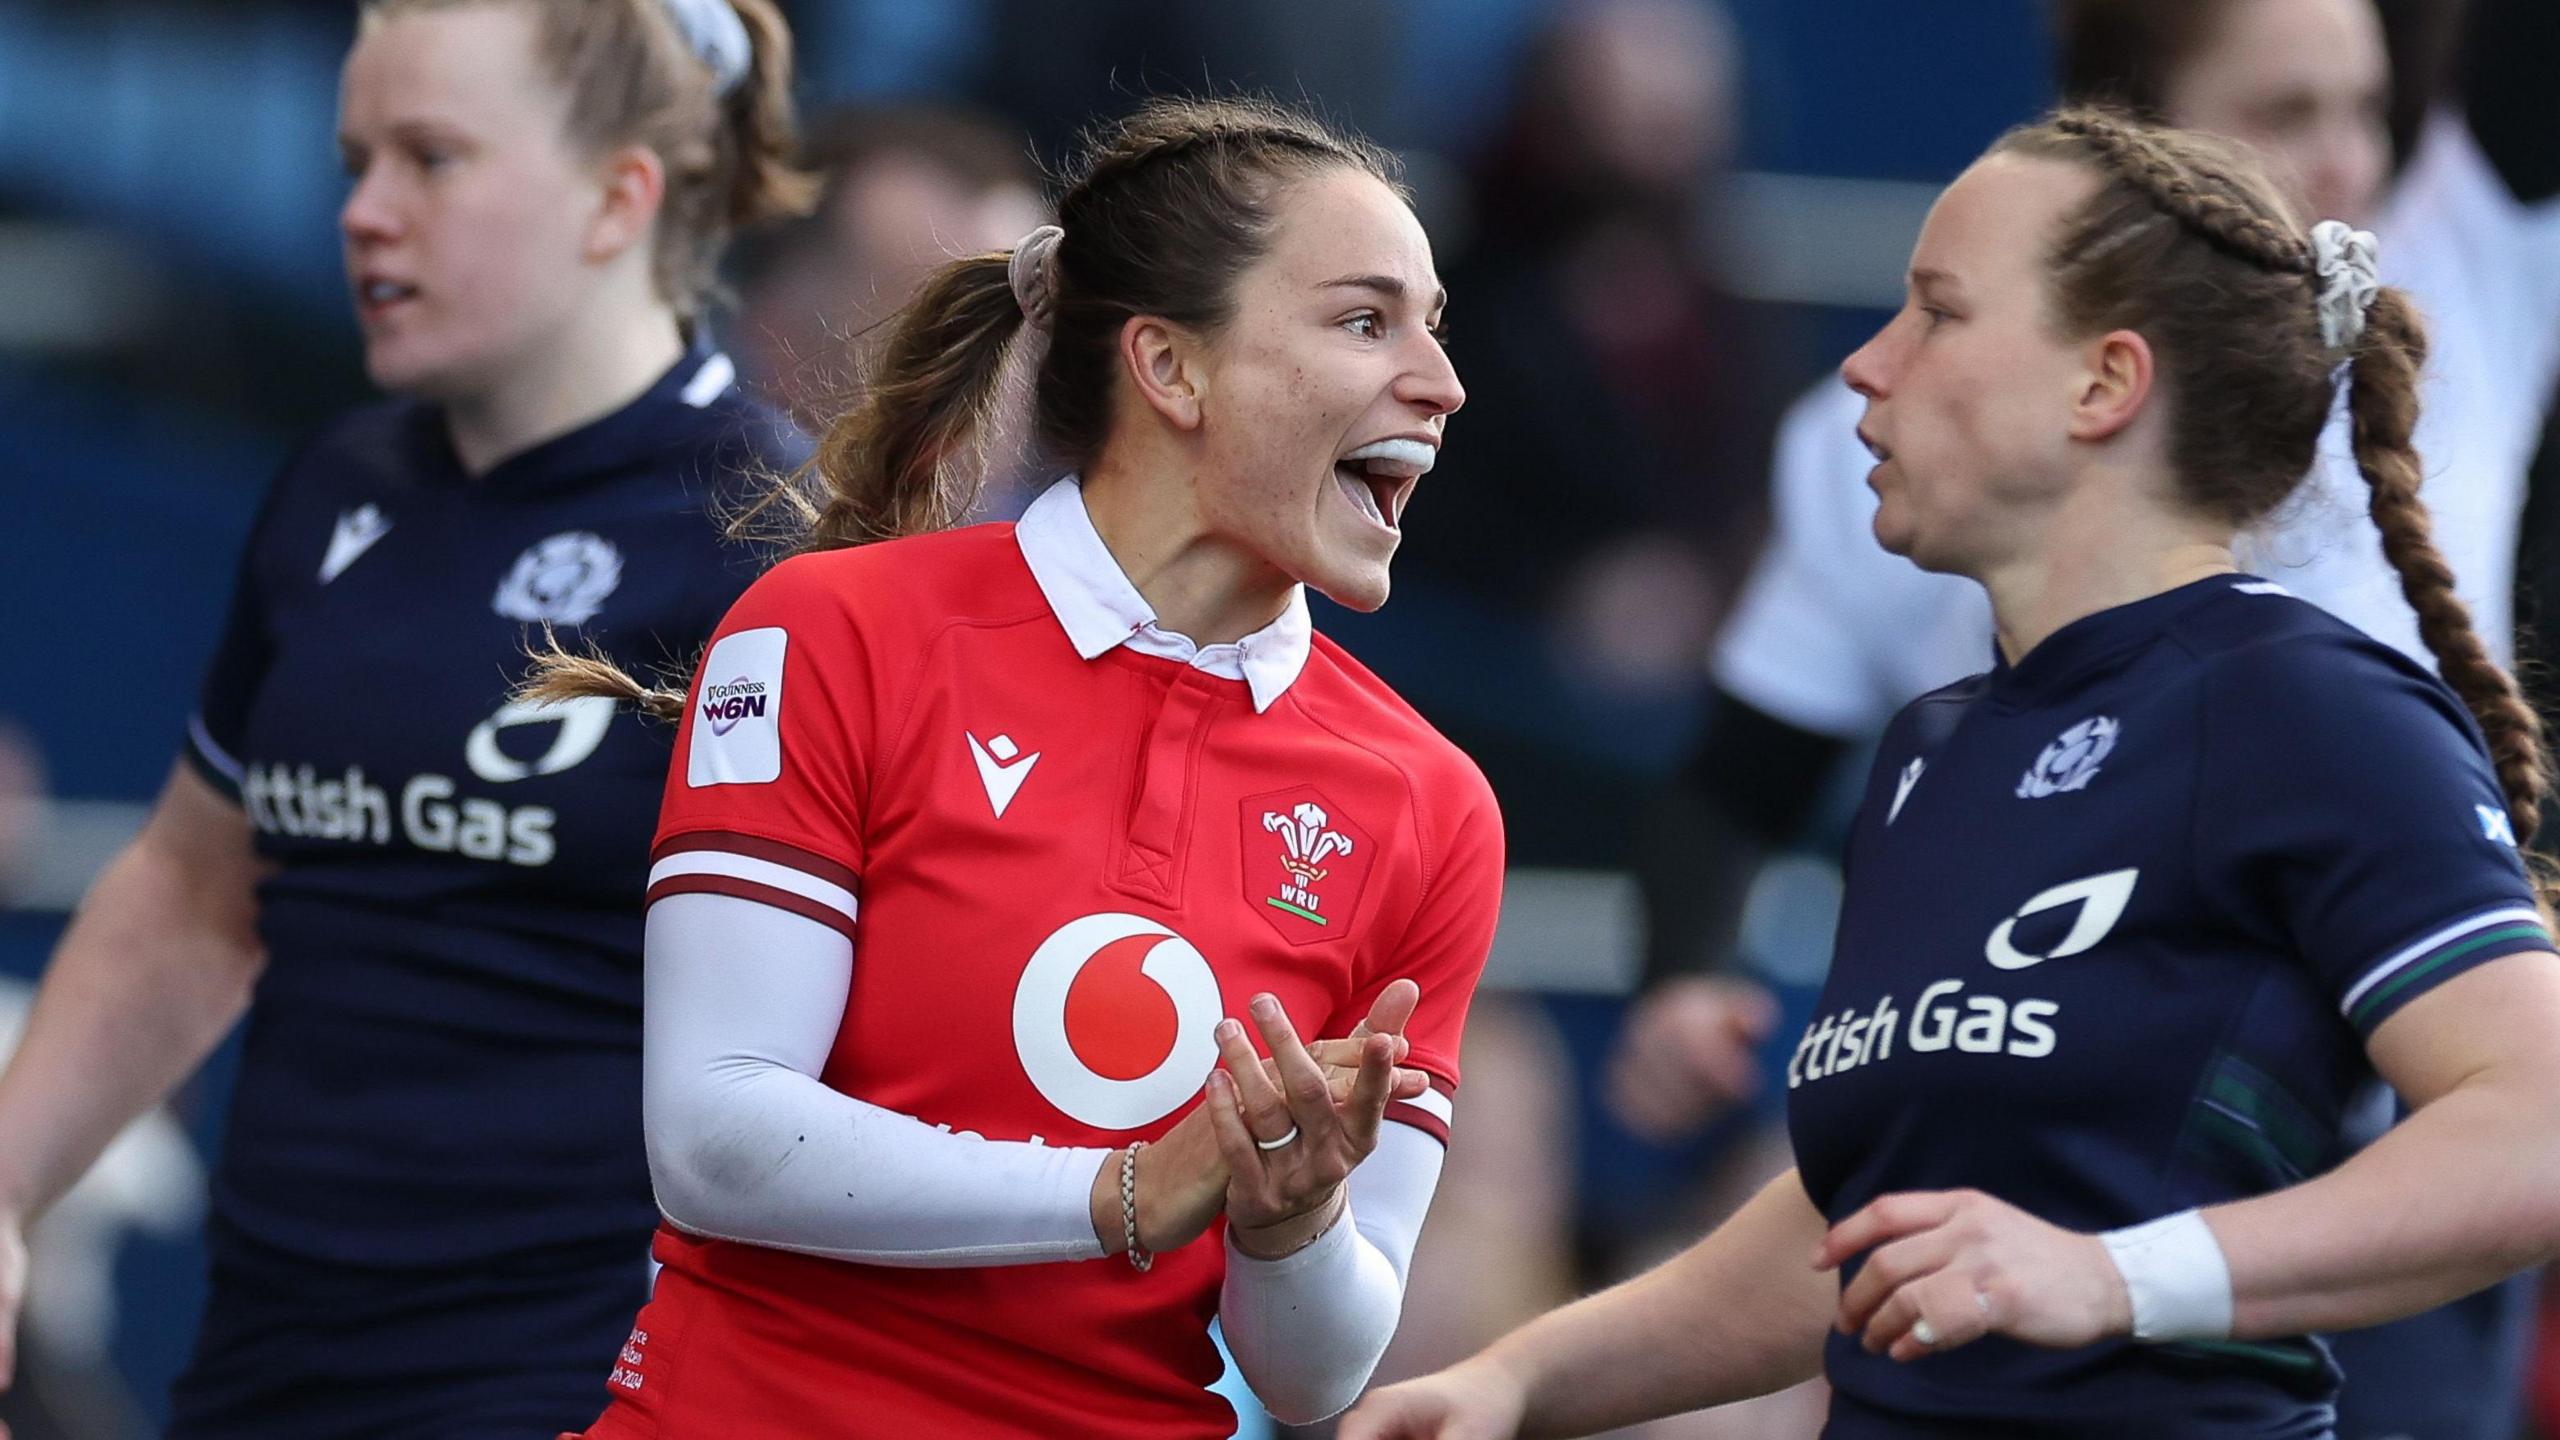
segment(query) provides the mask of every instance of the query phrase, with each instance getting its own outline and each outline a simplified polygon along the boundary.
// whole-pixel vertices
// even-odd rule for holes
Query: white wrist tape
[[[2151,1343],[2228,1338],[2233,1323],[2233,1293],[2227,1262],[2215,1236],[2198,1210],[2190,1210],[2099,1235],[2128,1288],[2135,1339]]]

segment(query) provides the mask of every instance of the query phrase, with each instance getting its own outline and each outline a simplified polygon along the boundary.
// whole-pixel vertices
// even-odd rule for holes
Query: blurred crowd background
[[[1695,742],[1712,638],[1766,531],[1768,447],[1777,415],[1898,304],[1902,258],[1937,185],[2050,95],[2047,33],[2032,0],[784,0],[801,42],[809,145],[829,185],[817,216],[739,247],[718,329],[756,386],[814,426],[857,384],[864,335],[941,255],[1006,246],[1042,218],[1042,170],[1080,125],[1153,94],[1253,88],[1307,99],[1401,152],[1449,289],[1454,358],[1472,399],[1409,516],[1392,605],[1374,617],[1320,607],[1324,626],[1481,760],[1504,802],[1516,875],[1468,1065],[1470,1094],[1392,1371],[1423,1369],[1632,1263],[1713,1212],[1711,1156],[1746,1170],[1781,1083],[1700,1142],[1666,1150],[1621,1130],[1596,1084],[1645,946],[1633,865],[1646,811]],[[96,866],[130,834],[171,761],[261,489],[299,436],[365,387],[338,249],[335,72],[354,28],[350,0],[0,0],[0,584],[9,688],[0,691],[0,1034]],[[148,1433],[200,1302],[200,1161],[220,1135],[223,1063],[134,1133],[43,1231],[31,1323],[46,1356],[43,1432],[107,1440]],[[1836,878],[1817,847],[1764,870],[1746,914],[1742,959],[1790,996],[1819,978]]]

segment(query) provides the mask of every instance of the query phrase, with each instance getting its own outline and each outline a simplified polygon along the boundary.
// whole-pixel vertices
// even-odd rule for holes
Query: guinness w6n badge
[[[1376,847],[1368,833],[1311,785],[1246,798],[1241,806],[1244,899],[1288,942],[1301,945],[1342,937],[1351,929],[1365,883],[1376,858]]]

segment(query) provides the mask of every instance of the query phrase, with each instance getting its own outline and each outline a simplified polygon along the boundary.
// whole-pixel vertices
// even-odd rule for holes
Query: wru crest
[[[1281,863],[1302,888],[1311,889],[1329,874],[1322,863],[1333,855],[1350,855],[1354,848],[1352,839],[1327,828],[1329,819],[1324,809],[1312,803],[1299,803],[1287,817],[1275,812],[1264,812],[1264,829],[1279,835],[1287,852]]]

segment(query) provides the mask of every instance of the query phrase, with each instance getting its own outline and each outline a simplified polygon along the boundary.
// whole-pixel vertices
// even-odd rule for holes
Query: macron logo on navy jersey
[[[1915,757],[1899,775],[1894,796],[1887,817],[1888,827],[1893,823],[1925,769],[1925,759]]]
[[[354,510],[342,512],[338,519],[318,574],[318,582],[324,586],[336,578],[392,529],[392,523],[375,504],[368,503]]]

